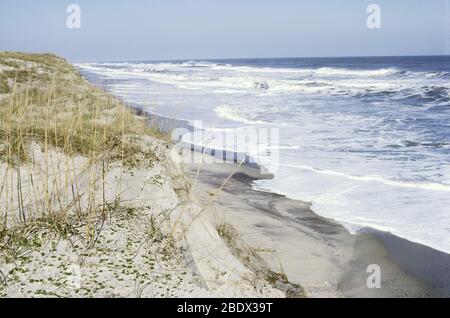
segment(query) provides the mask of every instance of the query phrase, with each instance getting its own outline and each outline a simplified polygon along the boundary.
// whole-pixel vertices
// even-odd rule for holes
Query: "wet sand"
[[[262,255],[272,269],[278,271],[283,270],[291,281],[304,286],[310,297],[449,297],[450,280],[450,255],[408,241],[389,234],[371,230],[355,235],[350,234],[344,227],[331,220],[318,216],[312,211],[309,203],[289,199],[281,195],[252,189],[251,184],[255,179],[268,177],[261,174],[259,167],[241,166],[235,175],[231,178],[215,201],[212,213],[221,214],[215,216],[233,225],[248,245],[265,250]],[[220,187],[237,166],[230,163],[202,163],[195,194],[207,201],[211,192]],[[367,282],[367,267],[372,264],[379,265],[381,270],[381,288],[368,289]],[[198,164],[185,164],[185,171],[195,179]]]

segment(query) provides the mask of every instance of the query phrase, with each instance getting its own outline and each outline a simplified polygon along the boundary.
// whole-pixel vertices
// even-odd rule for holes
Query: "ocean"
[[[369,228],[387,232],[450,254],[450,56],[436,57],[301,58],[134,62],[100,63],[82,63],[77,65],[83,73],[92,76],[110,92],[132,105],[137,105],[162,116],[188,120],[194,125],[200,120],[206,132],[244,131],[249,128],[276,128],[279,132],[279,140],[276,146],[269,144],[254,144],[253,152],[277,152],[277,160],[269,165],[274,179],[254,181],[254,189],[279,193],[290,198],[311,202],[313,210],[319,215],[336,220],[354,233]]]

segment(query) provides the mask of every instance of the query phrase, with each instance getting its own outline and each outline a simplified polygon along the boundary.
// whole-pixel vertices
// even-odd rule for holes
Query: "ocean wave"
[[[432,148],[437,149],[446,148],[450,148],[450,142],[438,142],[428,141],[430,142],[424,141],[404,140],[403,139],[402,144],[405,147],[417,147]]]
[[[352,69],[340,68],[324,67],[317,69],[315,73],[320,75],[343,76],[352,76],[367,77],[388,76],[398,74],[402,72],[397,69],[393,68],[385,68],[373,70]]]
[[[450,72],[447,72],[442,71],[438,72],[429,72],[424,74],[424,77],[427,78],[437,78],[446,79],[450,79]]]
[[[206,61],[200,61],[190,60],[192,61],[187,61],[179,63],[175,63],[171,64],[171,65],[187,67],[200,67],[204,68],[209,67],[224,66],[231,67],[233,66],[229,64],[217,63]]]
[[[310,166],[302,165],[292,165],[286,164],[283,166],[293,168],[307,170],[320,174],[325,174],[343,177],[347,179],[360,181],[371,182],[378,182],[382,183],[386,185],[397,187],[418,189],[427,190],[446,192],[450,192],[450,186],[445,184],[437,183],[419,183],[403,181],[398,181],[389,179],[379,176],[370,175],[362,176],[348,174],[341,172],[329,170],[315,168]]]
[[[253,125],[254,124],[270,124],[269,122],[251,119],[246,116],[246,115],[230,105],[222,105],[215,108],[215,110],[216,114],[220,117],[222,118]]]
[[[450,234],[450,228],[446,226],[448,218],[447,206],[450,202],[448,194],[450,186],[438,183],[426,183],[395,181],[376,175],[356,176],[334,171],[317,169],[310,166],[283,166],[282,171],[276,174],[274,179],[254,181],[254,189],[278,193],[292,199],[311,202],[313,210],[320,215],[335,220],[341,224],[350,225],[354,230],[366,227],[388,232],[411,241],[418,243],[449,253]],[[294,171],[300,168],[301,172]]]
[[[437,102],[446,102],[449,97],[449,87],[439,85],[443,77],[447,76],[449,72],[433,72],[425,73],[404,71],[394,68],[385,68],[369,70],[330,67],[295,69],[283,69],[264,67],[236,66],[205,61],[188,61],[184,62],[160,63],[91,63],[79,64],[82,68],[111,77],[118,76],[148,76],[152,80],[175,85],[181,88],[193,89],[208,88],[221,90],[225,89],[240,90],[260,88],[264,90],[270,90],[271,94],[295,92],[311,94],[334,94],[348,96],[358,96],[364,98],[389,98],[393,95],[411,100],[419,98],[418,102],[423,102],[423,99],[441,99]],[[197,71],[185,69],[196,67],[202,68]],[[178,77],[164,77],[163,75],[175,75]],[[433,83],[426,83],[428,78]],[[400,75],[409,74],[405,77]],[[409,94],[407,90],[412,90]]]

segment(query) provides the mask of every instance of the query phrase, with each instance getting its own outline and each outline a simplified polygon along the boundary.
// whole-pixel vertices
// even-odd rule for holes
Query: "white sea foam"
[[[274,191],[294,199],[298,199],[312,202],[314,211],[324,216],[346,224],[354,230],[366,227],[375,228],[379,230],[389,232],[412,241],[426,245],[445,252],[450,253],[450,230],[447,207],[450,203],[450,196],[446,192],[435,191],[434,187],[409,185],[387,182],[381,178],[355,178],[333,173],[320,173],[315,169],[303,169],[296,172],[288,168],[279,169],[275,179],[258,181],[254,184],[256,189]]]
[[[307,170],[312,171],[319,174],[325,174],[332,175],[352,180],[366,182],[371,182],[373,181],[382,183],[386,185],[397,187],[406,188],[417,189],[430,190],[435,191],[450,192],[450,186],[445,184],[437,183],[430,183],[426,182],[422,183],[407,182],[397,181],[391,180],[380,176],[368,175],[351,175],[341,172],[334,171],[330,170],[326,170],[318,169],[313,167],[302,165],[292,165],[286,164],[285,167]]]
[[[260,67],[253,65],[235,65],[204,61],[183,62],[125,63],[84,63],[76,66],[108,80],[108,89],[126,101],[143,105],[165,116],[193,120],[201,119],[207,131],[245,133],[244,126],[280,128],[281,138],[278,146],[254,145],[253,152],[280,151],[280,162],[274,179],[258,181],[255,185],[258,189],[267,189],[293,198],[312,202],[315,212],[342,222],[352,229],[366,226],[388,231],[406,238],[450,253],[450,216],[447,209],[450,204],[450,165],[448,131],[450,82],[446,71],[418,71],[389,67],[370,68],[338,67]],[[266,164],[263,157],[260,163]]]
[[[317,74],[322,75],[345,76],[369,77],[378,76],[383,76],[394,75],[400,72],[396,69],[392,68],[387,68],[372,70],[357,70],[341,68],[336,68],[325,67],[319,68],[316,72]]]
[[[247,119],[247,118],[244,114],[240,112],[235,108],[229,105],[220,105],[222,106],[218,106],[215,110],[218,116],[235,121],[244,123],[249,124],[265,124],[268,122]]]

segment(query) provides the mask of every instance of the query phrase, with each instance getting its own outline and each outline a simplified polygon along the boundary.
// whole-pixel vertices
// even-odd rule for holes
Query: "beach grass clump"
[[[0,78],[0,94],[7,94],[11,91],[10,90],[7,80],[3,78]]]
[[[112,165],[131,169],[138,166],[151,167],[159,158],[150,147],[142,147],[140,136],[161,136],[160,130],[148,126],[148,119],[138,116],[121,102],[84,80],[73,66],[57,56],[49,54],[29,54],[0,52],[0,93],[5,95],[0,95],[0,249],[8,261],[18,254],[16,245],[28,246],[28,239],[21,236],[13,237],[10,233],[21,233],[18,228],[26,229],[44,226],[64,238],[82,232],[88,241],[94,241],[105,215],[113,210],[110,206],[120,206],[115,202],[107,202],[105,198],[105,176]],[[119,192],[114,201],[121,201]]]
[[[33,142],[48,146],[55,147],[69,155],[96,156],[107,155],[112,161],[122,157],[122,153],[126,153],[128,159],[140,149],[135,140],[126,136],[134,135],[153,134],[152,129],[148,128],[144,119],[136,116],[117,101],[95,88],[91,88],[82,92],[82,97],[77,91],[78,87],[58,84],[56,79],[50,89],[26,88],[22,90],[14,88],[10,96],[0,102],[0,116],[1,120],[0,133],[0,139],[4,145],[0,153],[0,159],[11,164],[18,164],[26,162],[28,154],[26,146]]]
[[[127,155],[127,162],[132,163],[129,159],[133,154],[150,155],[141,152],[136,138],[132,138],[128,136],[156,135],[158,129],[149,128],[145,119],[137,116],[120,102],[97,88],[90,85],[83,79],[79,75],[73,67],[61,59],[49,54],[35,55],[1,52],[0,57],[0,65],[14,65],[17,69],[0,72],[1,78],[6,78],[14,84],[7,88],[10,92],[7,98],[0,101],[0,143],[4,146],[0,147],[0,160],[13,165],[23,163],[30,159],[27,147],[31,142],[36,142],[46,147],[53,147],[69,155],[77,154],[89,157],[102,155],[114,161]],[[34,63],[31,67],[28,63]]]

